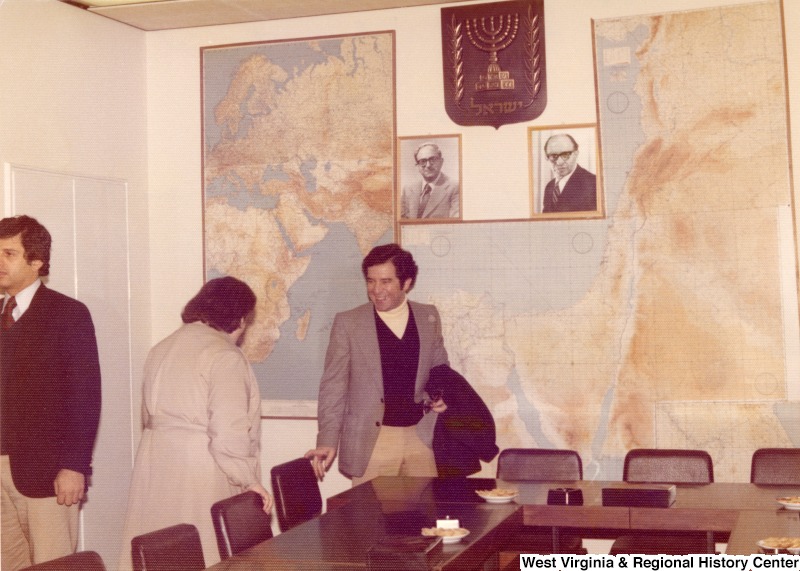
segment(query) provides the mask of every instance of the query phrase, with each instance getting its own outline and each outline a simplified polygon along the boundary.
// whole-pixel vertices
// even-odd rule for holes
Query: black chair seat
[[[582,480],[582,461],[577,452],[572,450],[555,449],[511,448],[500,452],[497,467],[497,478],[507,481],[556,481],[567,482]],[[499,556],[499,566],[503,568],[518,564],[520,553],[543,554],[553,554],[552,529],[548,527],[531,527],[525,526],[510,536],[504,544]],[[578,554],[587,554],[582,544],[582,538],[574,533],[561,531],[559,537],[559,551],[563,553]]]
[[[680,484],[705,484],[714,482],[712,457],[706,452],[699,450],[665,449],[634,449],[627,453],[624,461],[623,480],[633,483]],[[625,535],[615,539],[609,554],[659,554],[682,555],[709,552],[708,537],[705,532],[670,532],[653,531],[649,532]]]
[[[322,510],[322,500],[317,479],[310,461],[305,458],[299,458],[276,466],[271,469],[271,481],[279,525],[282,533],[321,514]]]
[[[82,551],[67,556],[33,565],[25,568],[20,571],[105,571],[105,567],[100,555],[93,551]]]
[[[712,459],[708,453],[702,450],[680,449],[632,449],[626,455],[623,472],[623,481],[634,483],[691,484],[704,484],[713,482],[713,464]]]
[[[211,514],[214,526],[220,557],[224,560],[272,537],[271,516],[263,511],[263,498],[255,492],[248,491],[215,503],[211,508]]]
[[[572,450],[560,449],[512,448],[501,451],[498,458],[497,477],[507,481],[576,481],[582,479],[582,462],[578,453]]]
[[[179,524],[135,537],[131,540],[133,564],[134,571],[201,571],[205,569],[205,564],[200,537],[197,528],[190,524]]]
[[[752,457],[751,468],[751,483],[762,485],[782,485],[791,486],[800,485],[800,448],[763,448],[755,451]]]

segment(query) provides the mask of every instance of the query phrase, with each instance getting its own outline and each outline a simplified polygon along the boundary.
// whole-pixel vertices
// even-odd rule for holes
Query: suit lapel
[[[33,297],[29,306],[14,326],[17,330],[33,326],[39,322],[43,315],[47,314],[50,296],[50,293],[44,284],[40,284]]]
[[[433,187],[431,191],[431,195],[425,209],[423,215],[426,215],[432,212],[436,211],[443,199],[444,195],[444,188],[440,186],[438,187]]]
[[[430,317],[418,303],[408,301],[414,315],[415,321],[419,337],[419,355],[416,381],[415,386],[418,393],[423,388],[428,371],[424,370],[422,364],[430,361],[429,353],[431,346],[431,324],[428,318]]]
[[[382,392],[383,386],[382,371],[379,345],[377,335],[373,305],[369,303],[362,306],[355,324],[356,330],[354,336],[357,341],[358,349],[363,357],[355,362],[362,363],[368,368],[366,372],[371,379],[375,379],[377,385],[379,385]]]
[[[570,177],[565,188],[564,189],[563,194],[569,195],[568,196],[571,200],[573,196],[583,185],[583,168],[578,164]]]

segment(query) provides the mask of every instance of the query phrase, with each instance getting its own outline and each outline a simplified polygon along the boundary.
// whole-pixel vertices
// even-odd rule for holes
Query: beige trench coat
[[[136,456],[129,497],[119,570],[131,570],[131,539],[138,535],[180,523],[194,524],[200,532],[206,565],[220,561],[210,513],[210,506],[217,501],[239,493],[260,480],[260,395],[252,369],[240,349],[233,344],[227,334],[197,322],[183,326],[152,349],[145,364],[143,387],[142,419],[144,430]]]

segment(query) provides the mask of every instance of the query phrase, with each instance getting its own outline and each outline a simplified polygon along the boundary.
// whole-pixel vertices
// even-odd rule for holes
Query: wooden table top
[[[800,511],[794,511],[781,508],[767,511],[744,511],[740,513],[736,524],[730,536],[725,554],[746,555],[760,553],[761,551],[757,544],[758,541],[770,537],[789,537],[800,538]]]
[[[676,502],[668,508],[625,506],[604,506],[602,502],[602,488],[625,486],[619,481],[530,482],[526,481],[507,482],[499,479],[483,478],[449,479],[394,477],[380,477],[327,499],[328,510],[354,501],[362,502],[385,498],[392,498],[399,501],[441,501],[480,504],[484,502],[474,491],[482,489],[507,488],[518,490],[519,494],[512,502],[523,505],[525,525],[612,529],[675,529],[729,532],[735,524],[742,510],[772,510],[778,507],[775,497],[800,495],[800,487],[762,486],[746,483],[714,483],[702,485],[677,485]],[[560,487],[580,488],[583,495],[583,505],[547,505],[548,490]]]
[[[437,520],[448,516],[460,520],[460,526],[470,530],[470,534],[459,543],[444,546],[443,555],[434,568],[444,570],[477,568],[500,547],[504,538],[522,525],[575,528],[586,530],[674,529],[732,532],[728,553],[752,553],[757,540],[768,536],[793,534],[798,526],[798,514],[780,507],[774,498],[800,495],[800,487],[759,486],[741,483],[722,483],[677,486],[676,502],[669,508],[602,506],[603,487],[619,486],[621,482],[510,482],[489,478],[446,479],[401,477],[380,477],[327,499],[327,513],[208,569],[215,571],[239,571],[264,568],[318,570],[366,569],[368,549],[386,535],[418,535],[422,527],[434,527]],[[584,502],[581,506],[546,505],[548,489],[570,486],[582,490]],[[476,494],[476,489],[513,488],[520,493],[510,504],[488,504]]]
[[[798,495],[800,487],[759,486],[747,483],[714,483],[702,485],[676,485],[676,501],[668,508],[635,506],[623,507],[602,506],[602,489],[609,486],[620,486],[619,482],[573,482],[568,486],[582,489],[584,498],[584,506],[547,506],[547,490],[554,486],[548,483],[540,484],[521,483],[520,494],[515,501],[524,504],[526,525],[541,525],[569,527],[619,529],[686,530],[731,532],[741,511],[774,510],[779,506],[775,500],[779,496]]]
[[[435,501],[454,503],[481,504],[486,503],[475,492],[477,490],[498,488],[499,480],[483,478],[429,478],[400,476],[394,477],[381,476],[326,499],[327,510],[331,510],[353,502],[386,501],[424,502]]]
[[[362,569],[367,567],[369,549],[382,538],[389,535],[420,535],[422,527],[436,527],[436,519],[457,518],[460,526],[471,532],[458,543],[444,545],[442,555],[433,568],[437,570],[469,569],[478,567],[498,550],[507,537],[522,525],[522,507],[517,504],[498,505],[438,502],[434,500],[415,502],[385,499],[377,501],[354,501],[330,511],[258,545],[246,552],[210,567],[214,571],[239,571],[251,569]]]

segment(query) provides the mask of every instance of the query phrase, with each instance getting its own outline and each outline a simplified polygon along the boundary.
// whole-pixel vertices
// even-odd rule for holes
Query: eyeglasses
[[[416,162],[416,165],[419,166],[433,165],[434,164],[440,160],[440,157],[438,157],[434,156],[434,157],[418,159]]]
[[[547,158],[550,162],[555,163],[559,159],[565,161],[569,159],[576,150],[572,150],[567,152],[548,154]]]

